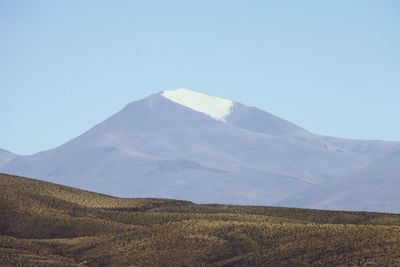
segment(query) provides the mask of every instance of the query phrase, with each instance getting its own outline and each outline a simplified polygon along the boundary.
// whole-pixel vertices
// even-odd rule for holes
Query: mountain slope
[[[0,150],[0,168],[9,162],[16,157],[18,156],[8,151],[1,149]]]
[[[400,195],[398,190],[400,187],[400,149],[383,157],[354,173],[340,179],[335,179],[327,183],[313,186],[301,193],[279,202],[278,205],[317,208],[334,207],[341,210],[351,210],[358,209],[368,211],[383,211],[400,212],[399,204],[400,202]]]
[[[280,208],[218,205],[197,205],[184,201],[156,199],[122,199],[25,178],[0,174],[0,266],[206,266],[394,266],[400,264],[400,215],[358,212],[336,212]]]
[[[356,175],[359,171],[384,157],[389,156],[399,147],[399,143],[372,141],[355,141],[318,136],[264,111],[238,103],[182,89],[152,95],[147,98],[131,103],[117,113],[80,136],[54,149],[29,156],[16,158],[1,168],[3,172],[37,178],[118,196],[131,197],[155,197],[184,199],[202,203],[210,202],[221,203],[271,205],[301,194],[317,185],[329,184],[333,181],[346,183],[347,176]],[[368,199],[364,199],[351,208],[358,209],[364,207]],[[400,202],[390,207],[390,211],[400,211]],[[331,206],[327,205],[323,208],[334,209],[339,208],[333,201]],[[386,203],[387,197],[381,196],[380,203]],[[320,205],[315,202],[311,205]]]

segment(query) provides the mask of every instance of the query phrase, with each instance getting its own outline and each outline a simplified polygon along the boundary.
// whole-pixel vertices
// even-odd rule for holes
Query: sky
[[[127,104],[162,90],[184,87],[222,97],[263,109],[318,134],[356,139],[400,140],[400,1],[337,0],[333,1],[264,1],[249,0],[155,1],[80,1],[76,0],[42,1],[0,0],[0,148],[24,155],[53,148],[77,136],[121,109]]]

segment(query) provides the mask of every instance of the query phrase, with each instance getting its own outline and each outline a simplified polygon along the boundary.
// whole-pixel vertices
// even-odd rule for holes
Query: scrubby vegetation
[[[190,202],[158,199],[121,199],[29,179],[6,175],[0,175],[0,266],[400,266],[400,215],[358,212],[339,212],[281,208],[219,205],[196,205]]]

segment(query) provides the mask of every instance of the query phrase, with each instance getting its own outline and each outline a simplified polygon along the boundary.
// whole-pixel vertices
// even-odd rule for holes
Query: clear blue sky
[[[319,134],[351,138],[368,139],[400,140],[400,1],[337,0],[333,1],[232,1],[228,0],[174,1],[114,1],[38,1],[0,0],[0,147],[21,154],[29,154],[57,146],[80,134],[119,110],[128,103],[164,89],[183,87],[199,90],[261,108]]]

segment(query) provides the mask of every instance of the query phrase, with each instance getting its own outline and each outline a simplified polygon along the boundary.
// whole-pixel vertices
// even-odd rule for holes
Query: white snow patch
[[[189,89],[179,88],[179,89],[163,91],[161,94],[164,97],[174,102],[189,108],[195,111],[203,113],[219,121],[225,122],[225,118],[230,114],[233,103],[232,101],[225,99],[190,90]]]

